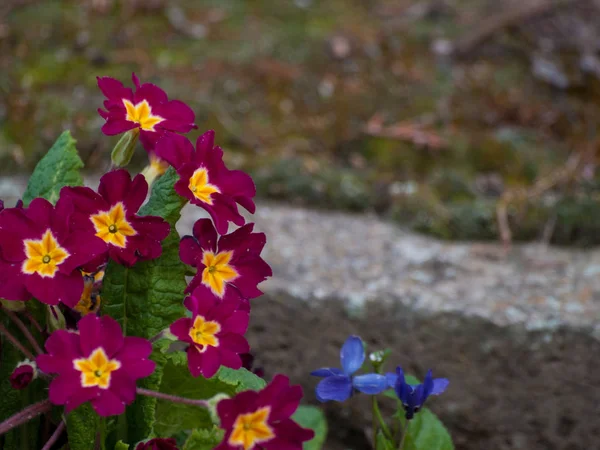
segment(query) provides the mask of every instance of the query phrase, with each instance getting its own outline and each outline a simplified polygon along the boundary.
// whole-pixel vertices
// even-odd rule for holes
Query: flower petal
[[[361,367],[365,359],[365,355],[363,343],[360,337],[356,336],[350,336],[345,342],[341,350],[340,355],[342,367],[346,375],[351,375]]]
[[[380,393],[388,388],[388,383],[386,377],[383,375],[373,373],[373,374],[358,375],[353,378],[353,385],[356,389],[365,394],[374,395]]]
[[[324,378],[332,376],[337,376],[344,375],[343,371],[337,368],[322,368],[311,372],[310,375]]]
[[[433,387],[430,393],[430,395],[438,395],[444,392],[449,384],[449,380],[445,378],[438,378],[433,380]]]
[[[352,394],[352,383],[350,377],[346,376],[331,376],[320,381],[316,388],[316,396],[319,401],[325,402],[330,400],[342,402],[348,399]]]

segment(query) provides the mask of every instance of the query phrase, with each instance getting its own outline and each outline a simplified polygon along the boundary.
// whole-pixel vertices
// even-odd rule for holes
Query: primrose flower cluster
[[[154,395],[137,387],[135,382],[154,373],[156,364],[150,357],[153,345],[147,338],[125,335],[117,320],[102,314],[101,285],[107,263],[129,267],[161,257],[163,242],[171,232],[171,226],[164,218],[140,213],[149,191],[148,181],[143,174],[132,176],[126,169],[114,169],[102,176],[97,191],[87,187],[63,187],[55,204],[43,198],[0,211],[0,297],[10,302],[24,302],[33,298],[47,305],[54,316],[67,316],[73,319],[52,333],[45,342],[45,352],[16,368],[11,381],[16,389],[24,388],[36,376],[50,381],[49,400],[53,405],[64,405],[66,414],[88,401],[100,416],[120,415],[140,395]],[[260,256],[267,238],[246,221],[238,207],[254,213],[255,186],[250,176],[240,171],[228,169],[223,161],[223,150],[215,144],[215,133],[207,130],[193,145],[185,135],[196,127],[194,112],[183,102],[169,99],[163,90],[150,83],[143,83],[133,74],[133,89],[112,78],[98,77],[98,86],[106,98],[99,114],[106,120],[101,130],[107,135],[125,134],[128,149],[140,139],[159,177],[170,164],[179,177],[173,188],[179,196],[206,211],[211,218],[197,220],[190,235],[181,238],[179,249],[180,260],[196,272],[180,298],[188,313],[171,324],[170,331],[185,350],[190,373],[194,376],[213,377],[221,366],[240,370],[250,351],[245,335],[248,326],[252,300],[261,295],[258,284],[272,275],[271,268]],[[216,409],[225,436],[217,449],[253,450],[302,449],[302,443],[313,438],[313,432],[300,426],[291,419],[302,396],[301,387],[290,385],[287,377],[278,374],[261,392],[246,391],[219,402]],[[175,440],[165,437],[138,444],[138,448],[175,448]],[[372,380],[355,377],[352,386],[364,391]],[[228,233],[230,224],[239,228]]]

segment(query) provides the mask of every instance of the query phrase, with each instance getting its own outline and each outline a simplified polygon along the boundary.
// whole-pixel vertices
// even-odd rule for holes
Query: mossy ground
[[[518,32],[499,32],[485,48],[492,49],[462,61],[436,57],[430,48],[437,38],[453,39],[470,30],[491,11],[486,2],[467,0],[423,11],[412,1],[310,0],[260,0],[178,0],[166,2],[95,1],[8,2],[6,18],[0,22],[0,159],[5,171],[29,170],[64,128],[71,128],[88,168],[103,170],[114,139],[103,137],[99,131],[102,121],[95,110],[103,101],[94,81],[97,74],[128,80],[133,70],[143,79],[159,83],[171,96],[192,104],[201,130],[214,128],[231,164],[254,174],[261,195],[330,208],[372,210],[436,236],[455,239],[497,239],[495,208],[502,192],[514,187],[526,187],[563,166],[571,153],[594,147],[599,116],[599,81],[588,76],[573,88],[558,90],[531,75],[529,54],[533,51]],[[516,240],[538,238],[549,221],[556,220],[554,242],[591,245],[599,242],[600,208],[595,200],[597,190],[593,174],[585,183],[570,183],[508,211]],[[140,149],[136,163],[142,165],[145,157]]]

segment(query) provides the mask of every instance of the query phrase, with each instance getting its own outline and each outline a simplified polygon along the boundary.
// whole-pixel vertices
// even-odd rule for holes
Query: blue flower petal
[[[385,374],[386,379],[389,387],[394,388],[398,378],[397,374],[390,372],[389,372]]]
[[[352,382],[350,378],[346,376],[331,376],[320,381],[316,388],[316,395],[318,400],[322,402],[328,401],[330,400],[342,402],[348,399],[352,393]]]
[[[423,401],[422,399],[423,403],[430,394],[433,388],[433,384],[432,371],[430,368],[426,374],[425,378],[422,384],[423,388]]]
[[[353,380],[353,386],[358,390],[363,393],[367,394],[372,395],[380,393],[388,388],[388,381],[384,375],[376,374],[368,374],[355,376]]]
[[[340,352],[341,362],[343,370],[346,375],[351,375],[361,367],[364,361],[365,357],[364,347],[361,339],[357,336],[350,336],[345,342]]]
[[[431,395],[438,395],[444,392],[449,384],[449,380],[445,378],[438,378],[433,380],[433,388],[430,394]]]
[[[333,376],[343,375],[343,371],[341,369],[335,368],[322,368],[311,372],[310,375],[320,377],[324,377],[324,378],[328,377]]]

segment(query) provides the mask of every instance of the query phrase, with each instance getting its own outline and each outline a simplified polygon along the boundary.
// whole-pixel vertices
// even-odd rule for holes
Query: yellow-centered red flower
[[[208,346],[219,347],[219,340],[216,336],[221,330],[221,325],[215,321],[207,321],[204,317],[199,315],[194,320],[192,327],[190,328],[189,335],[193,342],[201,346],[202,346],[201,352],[205,352]]]
[[[225,283],[235,280],[239,275],[237,271],[230,265],[233,253],[232,251],[228,251],[216,253],[209,251],[204,251],[202,259],[202,263],[205,267],[202,273],[202,283],[211,289],[214,294],[220,297],[224,296],[225,288]]]
[[[143,100],[134,105],[131,101],[123,98],[123,103],[126,109],[126,120],[139,124],[140,128],[145,131],[155,131],[154,126],[164,121],[165,119],[157,115],[152,114],[152,110],[147,100]]]
[[[202,167],[195,170],[189,180],[189,189],[195,198],[209,205],[213,205],[213,200],[211,197],[213,193],[221,193],[220,189],[216,186],[210,183],[207,168]]]

